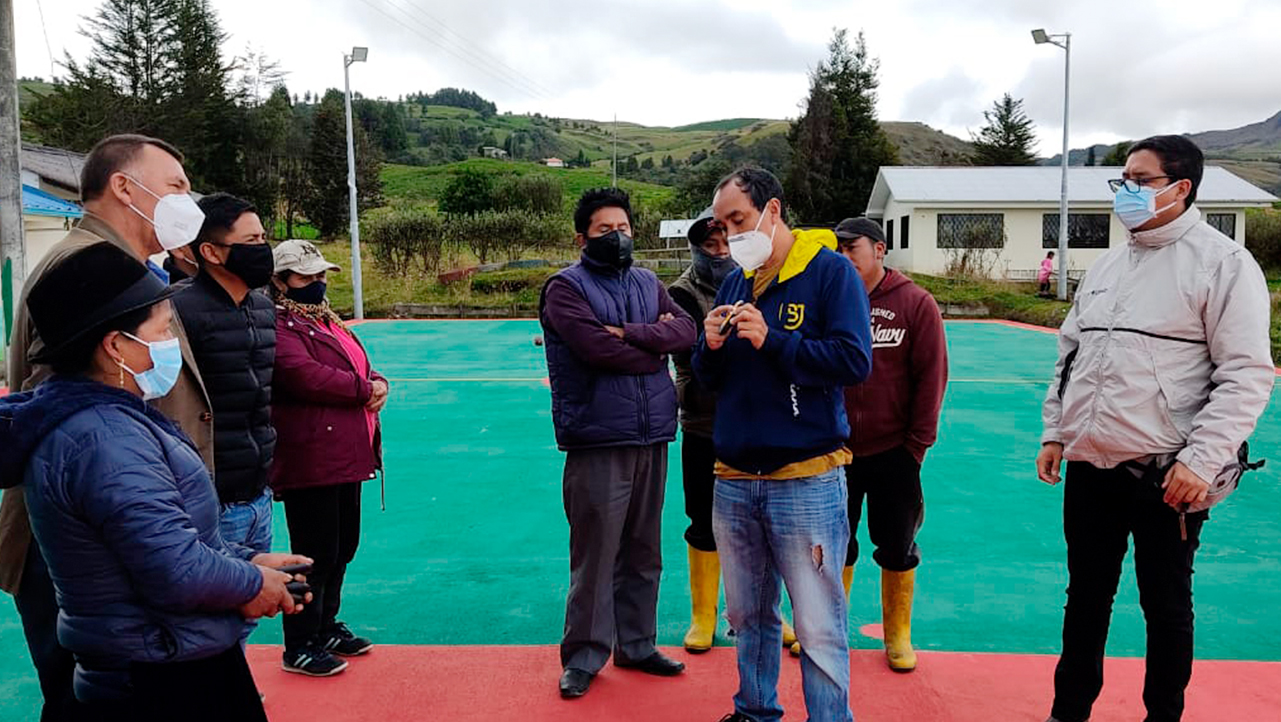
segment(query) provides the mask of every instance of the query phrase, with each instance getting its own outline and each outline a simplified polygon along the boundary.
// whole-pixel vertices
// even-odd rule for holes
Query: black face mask
[[[731,257],[721,257],[710,255],[697,246],[691,246],[693,253],[693,265],[697,274],[713,286],[718,289],[729,274],[738,267]]]
[[[226,270],[240,278],[251,290],[267,286],[274,271],[274,261],[272,250],[267,243],[260,244],[233,244],[228,246],[229,250],[228,255],[223,265]]]
[[[327,282],[317,280],[308,285],[301,288],[289,287],[285,292],[286,297],[298,303],[306,305],[318,305],[324,302],[326,296],[327,286]]]
[[[634,243],[633,239],[620,231],[615,230],[601,236],[586,239],[585,252],[588,257],[598,262],[616,269],[624,269],[632,265]]]

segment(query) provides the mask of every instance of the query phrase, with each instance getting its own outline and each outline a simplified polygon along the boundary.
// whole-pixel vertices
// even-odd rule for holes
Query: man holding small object
[[[719,395],[713,442],[717,457],[712,526],[721,559],[729,621],[736,633],[740,685],[729,722],[773,722],[783,717],[777,694],[783,632],[779,608],[784,583],[792,600],[796,632],[802,646],[802,682],[810,720],[850,722],[847,602],[840,576],[850,534],[844,468],[852,459],[842,388],[863,382],[872,370],[868,296],[853,266],[812,235],[788,230],[782,188],[774,175],[759,169],[741,169],[720,182],[713,204],[715,218],[727,228],[731,255],[741,268],[727,277],[704,324],[704,336],[694,354],[694,369],[702,384]]]

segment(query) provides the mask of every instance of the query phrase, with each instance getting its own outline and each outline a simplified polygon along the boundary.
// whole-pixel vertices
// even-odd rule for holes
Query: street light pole
[[[20,156],[21,147],[15,47],[14,18],[12,0],[0,0],[0,352],[8,345],[13,317],[16,313],[15,306],[20,301],[22,282],[25,276],[25,255],[22,214]],[[8,385],[16,389],[22,380],[8,379]]]
[[[1068,300],[1068,272],[1069,224],[1068,201],[1070,71],[1070,48],[1071,32],[1058,35],[1049,35],[1042,29],[1032,31],[1034,41],[1038,44],[1052,44],[1065,50],[1063,140],[1061,162],[1061,188],[1058,248],[1058,272],[1057,297],[1061,300]]]
[[[352,260],[351,264],[352,274],[354,309],[354,318],[361,321],[364,317],[359,228],[352,107],[349,77],[349,66],[355,62],[364,62],[367,58],[368,48],[355,47],[350,55],[344,54],[345,107],[348,175],[350,232]]]

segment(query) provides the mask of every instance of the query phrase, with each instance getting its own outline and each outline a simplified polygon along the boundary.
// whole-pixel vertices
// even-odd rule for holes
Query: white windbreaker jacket
[[[1196,206],[1161,228],[1131,234],[1127,245],[1109,250],[1088,270],[1059,334],[1059,360],[1043,408],[1043,442],[1062,442],[1067,460],[1087,462],[1099,468],[1112,468],[1125,461],[1151,455],[1172,454],[1208,483],[1237,458],[1238,447],[1251,435],[1270,398],[1275,372],[1270,353],[1270,300],[1265,278],[1249,251],[1203,222]]]

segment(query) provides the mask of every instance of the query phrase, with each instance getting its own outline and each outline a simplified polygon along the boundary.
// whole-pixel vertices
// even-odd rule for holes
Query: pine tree
[[[836,222],[846,217],[864,213],[879,167],[898,163],[897,150],[878,124],[875,107],[880,62],[869,56],[864,35],[860,32],[852,49],[845,29],[837,29],[828,45],[829,55],[810,75],[811,85],[803,114],[792,124],[787,138],[793,155],[785,185],[792,208],[799,219],[812,222]]]
[[[307,217],[325,236],[334,235],[341,232],[349,221],[348,203],[345,109],[343,93],[332,88],[325,93],[316,112],[311,134],[309,165],[311,191],[304,206]],[[381,204],[382,191],[379,171],[381,160],[363,127],[358,123],[354,123],[354,139],[359,210]]]
[[[972,159],[974,165],[987,166],[1019,166],[1036,165],[1037,159],[1034,149],[1036,139],[1034,122],[1023,112],[1023,100],[1014,98],[1007,92],[1002,98],[994,103],[992,109],[984,112],[986,124],[972,139],[974,149]]]
[[[1096,152],[1094,146],[1091,146],[1088,150],[1085,164],[1087,167],[1091,167],[1096,166]]]
[[[232,83],[231,68],[223,59],[221,49],[228,36],[221,28],[217,17],[208,0],[176,0],[173,21],[173,42],[168,51],[168,76],[172,90],[165,100],[163,113],[168,125],[163,137],[181,149],[187,157],[187,171],[195,187],[233,191],[241,190],[237,159],[243,139],[240,132],[243,126],[239,111],[228,91]]]

